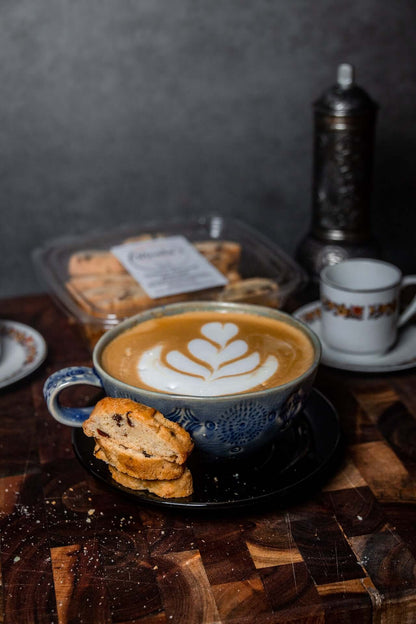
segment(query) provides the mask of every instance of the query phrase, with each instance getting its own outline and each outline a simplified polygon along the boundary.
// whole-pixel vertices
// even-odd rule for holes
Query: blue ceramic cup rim
[[[149,397],[149,402],[153,398],[162,397],[173,400],[181,401],[185,400],[197,403],[205,403],[209,401],[234,403],[244,397],[245,400],[268,396],[278,391],[284,391],[301,384],[315,372],[320,363],[322,352],[320,340],[307,324],[285,312],[277,309],[253,304],[226,302],[200,301],[174,303],[149,309],[132,316],[106,332],[97,342],[93,351],[93,362],[95,371],[104,383],[108,382],[116,385],[126,393],[135,393],[139,392]],[[200,310],[215,311],[223,310],[233,312],[243,312],[285,322],[301,331],[309,338],[314,350],[314,359],[310,367],[301,375],[286,383],[255,391],[214,396],[199,396],[169,393],[151,390],[131,385],[117,379],[105,371],[100,361],[103,350],[116,336],[144,321],[166,315],[170,316]]]

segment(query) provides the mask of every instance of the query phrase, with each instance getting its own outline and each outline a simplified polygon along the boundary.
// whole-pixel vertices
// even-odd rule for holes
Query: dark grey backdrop
[[[415,169],[416,139],[416,6],[415,0],[355,0],[351,2],[295,0],[2,0],[0,6],[0,147],[1,265],[0,296],[43,290],[32,269],[31,250],[51,237],[88,232],[99,226],[177,215],[216,213],[238,217],[272,237],[290,255],[309,227],[312,150],[312,103],[334,80],[339,62],[355,63],[358,80],[380,104],[377,134],[373,205],[373,229],[383,244],[383,254],[407,271],[416,272],[414,237],[416,205]]]

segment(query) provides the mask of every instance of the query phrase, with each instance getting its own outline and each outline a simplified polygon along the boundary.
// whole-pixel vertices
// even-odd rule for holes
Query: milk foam
[[[195,337],[186,344],[185,351],[171,350],[162,358],[163,347],[158,345],[145,351],[139,358],[137,372],[140,379],[148,386],[160,391],[195,396],[215,396],[246,392],[266,382],[277,371],[279,364],[277,358],[273,355],[266,356],[263,361],[257,351],[248,354],[249,348],[247,342],[241,339],[232,339],[239,334],[239,327],[234,323],[209,322],[202,325],[200,331],[204,338]]]

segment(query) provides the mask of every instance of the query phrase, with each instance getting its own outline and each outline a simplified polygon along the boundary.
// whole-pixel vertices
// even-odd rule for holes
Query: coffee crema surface
[[[101,365],[110,375],[132,386],[165,393],[192,396],[216,396],[249,392],[282,385],[300,376],[312,365],[314,358],[314,349],[310,340],[302,331],[283,321],[248,313],[230,312],[196,311],[170,316],[163,316],[142,322],[118,335],[102,350]]]

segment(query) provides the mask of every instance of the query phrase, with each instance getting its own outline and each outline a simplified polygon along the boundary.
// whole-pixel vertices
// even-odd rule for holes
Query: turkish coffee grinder
[[[370,233],[370,207],[375,128],[378,106],[363,89],[355,83],[353,65],[343,64],[338,66],[337,83],[323,94],[314,104],[314,140],[313,163],[312,218],[310,231],[298,247],[297,260],[305,268],[313,282],[317,283],[321,269],[351,257],[379,257],[378,247]]]

